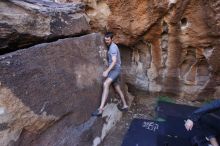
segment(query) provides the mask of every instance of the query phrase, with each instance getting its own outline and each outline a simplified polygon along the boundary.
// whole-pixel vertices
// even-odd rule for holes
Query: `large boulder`
[[[1,54],[36,44],[42,42],[49,41],[53,41],[59,38],[61,38],[73,36],[77,36],[81,34],[86,34],[91,29],[84,13],[85,8],[84,4],[78,2],[70,4],[60,4],[53,2],[40,0],[27,0],[23,1],[17,0],[4,0],[0,2],[0,37],[0,52]]]
[[[62,141],[64,143],[69,141],[71,145],[78,140],[80,133],[90,128],[96,120],[90,118],[91,114],[98,106],[100,99],[102,87],[102,80],[101,76],[104,69],[103,58],[105,55],[105,47],[101,34],[91,34],[80,37],[63,39],[55,42],[40,44],[27,49],[19,50],[15,52],[0,56],[0,115],[0,145],[5,146],[11,144],[30,145],[40,143],[39,145],[46,145],[52,142],[54,146]],[[33,142],[36,137],[39,137],[43,131],[47,131],[48,126],[52,126],[49,131],[53,132],[46,132],[45,137],[41,137],[37,142]],[[77,129],[79,125],[82,124],[81,129]],[[17,142],[21,134],[22,138]],[[72,140],[72,136],[76,136]],[[66,138],[65,141],[61,138]],[[32,135],[32,140],[30,135]]]

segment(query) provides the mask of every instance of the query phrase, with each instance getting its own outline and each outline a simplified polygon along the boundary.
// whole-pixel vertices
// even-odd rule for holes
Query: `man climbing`
[[[214,111],[220,109],[220,99],[219,99],[207,104],[196,110],[190,115],[188,119],[185,123],[185,127],[187,130],[188,131],[192,130],[192,129],[195,123],[196,124],[201,128],[202,128],[203,132],[205,135],[209,140],[212,145],[213,146],[219,146],[218,142],[216,138],[216,136],[220,133],[219,129],[220,130],[216,125],[220,123],[210,123],[210,121],[202,120],[201,120],[204,115],[206,114]]]
[[[92,116],[101,116],[104,109],[105,103],[106,102],[109,91],[109,88],[112,83],[115,90],[119,95],[122,100],[123,106],[120,110],[124,111],[128,109],[128,106],[126,102],[123,94],[120,87],[119,82],[119,77],[121,70],[121,62],[120,53],[118,47],[113,41],[113,33],[109,32],[108,31],[105,35],[104,40],[108,48],[108,53],[107,51],[108,57],[108,67],[103,73],[103,77],[105,77],[106,78],[103,85],[103,90],[102,95],[101,104],[98,109],[94,112],[93,111]]]

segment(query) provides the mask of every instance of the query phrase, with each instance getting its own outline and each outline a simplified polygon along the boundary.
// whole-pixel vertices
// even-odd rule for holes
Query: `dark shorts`
[[[113,82],[111,83],[115,84],[119,84],[120,79],[119,81],[121,69],[114,69],[110,71],[107,77],[112,79]]]

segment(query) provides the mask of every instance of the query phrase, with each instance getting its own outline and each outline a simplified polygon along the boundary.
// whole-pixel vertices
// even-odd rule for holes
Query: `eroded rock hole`
[[[183,28],[187,26],[188,22],[187,18],[182,18],[180,22],[181,27]]]

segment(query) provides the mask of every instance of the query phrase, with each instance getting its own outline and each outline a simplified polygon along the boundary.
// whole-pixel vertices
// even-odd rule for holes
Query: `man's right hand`
[[[188,119],[187,120],[185,123],[185,127],[187,131],[193,130],[192,129],[194,124],[192,120]]]
[[[107,70],[103,72],[103,77],[107,77],[109,72]]]

